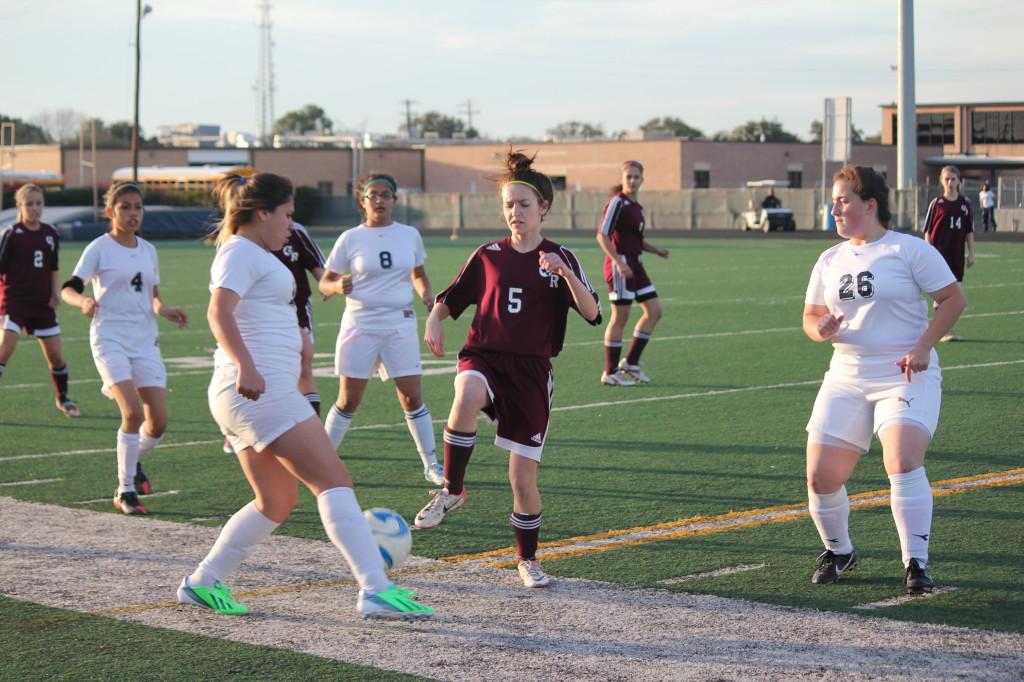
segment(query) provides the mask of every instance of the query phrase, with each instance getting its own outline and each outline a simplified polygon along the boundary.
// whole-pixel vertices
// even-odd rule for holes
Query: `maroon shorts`
[[[0,318],[0,323],[3,329],[35,336],[42,338],[59,335],[60,333],[55,310],[46,304],[30,306],[14,303],[8,299],[4,307],[4,311]]]
[[[630,305],[633,301],[641,302],[657,297],[657,293],[642,263],[639,255],[627,254],[620,254],[619,258],[628,265],[632,271],[632,277],[625,278],[618,274],[617,269],[613,267],[612,260],[606,256],[604,263],[604,276],[609,289],[609,299],[613,305]]]
[[[478,376],[485,382],[491,402],[483,410],[497,425],[496,446],[532,460],[540,461],[549,423],[554,379],[550,361],[545,358],[512,355],[476,349],[464,349],[460,352],[457,370],[458,374],[468,373]]]

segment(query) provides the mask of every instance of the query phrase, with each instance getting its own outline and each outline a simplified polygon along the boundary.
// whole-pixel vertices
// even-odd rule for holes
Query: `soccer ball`
[[[390,509],[382,508],[372,508],[364,511],[364,515],[379,549],[388,571],[401,567],[411,552],[412,540],[410,529],[407,523],[400,514]]]

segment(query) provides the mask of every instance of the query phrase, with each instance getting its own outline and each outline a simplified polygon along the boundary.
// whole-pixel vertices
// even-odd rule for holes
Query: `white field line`
[[[923,599],[927,599],[941,595],[951,593],[956,591],[960,588],[953,586],[945,586],[934,589],[931,593],[911,594],[906,594],[875,602],[860,604],[851,608],[861,610],[874,610],[896,606]]]
[[[630,404],[717,396],[820,384],[821,379],[804,381],[752,386],[659,396],[599,402],[553,407],[551,412],[569,411]],[[9,461],[52,457],[71,456],[115,452],[115,447],[4,456],[0,456],[0,461]],[[1016,360],[951,366],[942,368],[945,371],[985,368],[1024,364],[1023,360]],[[221,439],[165,443],[160,444],[157,449],[207,445],[220,443]],[[376,430],[396,428],[408,428],[403,422],[361,425],[352,426],[349,430]],[[447,418],[433,419],[434,424],[446,424]]]
[[[63,478],[57,478],[35,479],[29,480],[0,483],[0,487],[22,486],[44,484],[61,481]]]
[[[137,496],[141,499],[176,495],[181,492],[177,490],[168,490],[170,491],[165,491],[147,494],[140,494]],[[73,504],[84,505],[103,503],[109,503],[114,498],[110,497],[96,499],[77,502]]]
[[[658,581],[659,585],[669,585],[682,584],[700,581],[705,579],[730,575],[762,569],[768,566],[764,563],[757,564],[743,564],[731,567],[693,574],[685,576]]]

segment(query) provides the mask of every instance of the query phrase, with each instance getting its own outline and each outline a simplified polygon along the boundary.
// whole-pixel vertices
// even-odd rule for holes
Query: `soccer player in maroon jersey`
[[[940,173],[940,183],[944,189],[943,195],[930,202],[923,225],[924,238],[942,254],[957,280],[962,284],[966,267],[973,267],[975,260],[975,245],[972,207],[970,201],[959,192],[961,181],[960,172],[956,166],[944,166]],[[962,339],[951,330],[940,341],[958,341]]]
[[[611,307],[610,319],[604,335],[605,365],[601,378],[603,385],[628,386],[651,381],[639,364],[640,357],[662,315],[662,308],[655,289],[641,262],[641,252],[652,252],[662,258],[668,258],[669,250],[655,247],[644,239],[645,218],[643,208],[637,201],[637,195],[643,182],[643,165],[637,161],[627,161],[622,164],[622,183],[613,189],[614,195],[605,207],[597,239],[605,254],[604,275],[609,288]],[[626,358],[620,362],[623,332],[629,317],[631,304],[635,301],[640,304],[643,314],[634,327],[633,338]]]
[[[42,189],[34,184],[26,184],[17,190],[15,197],[19,221],[0,232],[0,329],[2,333],[0,344],[0,377],[15,349],[20,331],[37,337],[49,367],[58,409],[68,417],[80,417],[80,410],[68,396],[68,369],[62,356],[60,332],[55,311],[60,302],[59,269],[59,235],[53,227],[40,221],[45,200]]]
[[[482,411],[497,422],[496,446],[509,450],[509,476],[514,498],[511,520],[515,532],[519,573],[527,587],[544,587],[550,582],[536,558],[541,516],[541,499],[537,485],[537,471],[547,434],[554,378],[550,361],[563,347],[568,309],[573,308],[592,325],[601,324],[600,304],[575,255],[568,249],[541,236],[541,224],[553,201],[553,187],[548,177],[532,169],[533,158],[510,152],[506,160],[508,172],[500,178],[503,214],[512,236],[477,248],[453,282],[436,297],[436,303],[426,323],[424,341],[438,358],[444,355],[443,319],[457,319],[469,305],[477,305],[465,346],[460,351],[453,404],[444,433],[445,476],[448,482],[415,518],[416,527],[426,529],[439,525],[445,514],[463,506],[467,497],[463,482],[476,437],[477,413]]]

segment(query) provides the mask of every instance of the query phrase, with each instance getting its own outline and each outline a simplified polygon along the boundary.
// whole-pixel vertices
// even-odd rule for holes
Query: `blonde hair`
[[[217,225],[217,234],[215,242],[218,247],[223,244],[243,226],[254,221],[256,210],[272,211],[292,200],[294,192],[293,184],[288,178],[270,173],[257,173],[250,175],[232,173],[226,175],[215,184],[214,192],[223,215],[222,219]]]
[[[29,194],[36,192],[44,197],[44,192],[40,186],[29,183],[21,186],[15,193],[14,198],[17,209],[17,222],[24,222],[26,218],[27,214],[23,211],[22,207]]]

